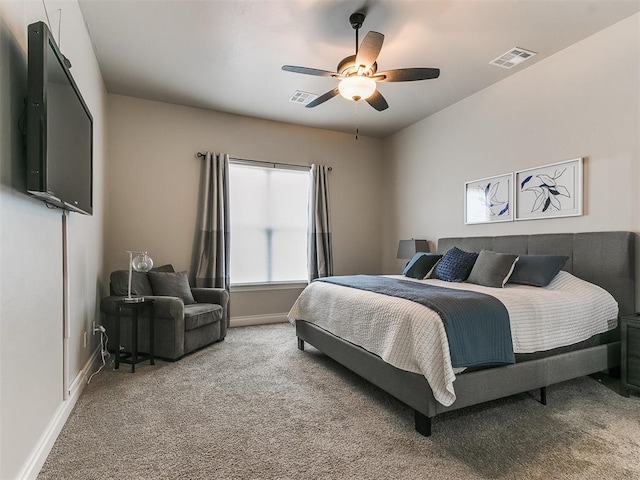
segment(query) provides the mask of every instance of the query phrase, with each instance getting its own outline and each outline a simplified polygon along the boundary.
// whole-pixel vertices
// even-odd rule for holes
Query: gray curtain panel
[[[308,255],[307,255],[309,282],[319,277],[333,276],[333,259],[331,243],[328,176],[329,167],[315,164],[311,166],[311,183],[309,205]]]
[[[194,283],[195,287],[220,288],[229,289],[230,283],[229,272],[230,250],[229,201],[229,156],[225,154],[207,152],[203,160],[198,225],[194,242],[193,261]]]

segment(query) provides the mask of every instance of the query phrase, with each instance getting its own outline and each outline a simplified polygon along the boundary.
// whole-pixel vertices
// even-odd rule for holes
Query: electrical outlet
[[[83,335],[83,348],[85,348],[87,347],[87,343],[88,337],[86,330]]]

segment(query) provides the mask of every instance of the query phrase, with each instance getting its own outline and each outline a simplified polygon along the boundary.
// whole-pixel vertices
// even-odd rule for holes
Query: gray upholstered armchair
[[[228,291],[216,288],[190,288],[185,272],[174,272],[172,265],[165,265],[147,273],[133,272],[131,294],[154,298],[155,335],[154,348],[156,357],[172,360],[177,360],[186,354],[225,338],[229,322],[227,308],[229,297]],[[103,324],[109,337],[109,350],[114,351],[117,347],[109,334],[115,332],[116,308],[115,302],[127,295],[128,281],[128,271],[121,270],[110,273],[110,296],[102,299],[100,308],[103,315]],[[149,318],[144,316],[139,319],[138,351],[148,351],[149,333]],[[123,326],[120,333],[120,344],[130,351],[130,328]]]

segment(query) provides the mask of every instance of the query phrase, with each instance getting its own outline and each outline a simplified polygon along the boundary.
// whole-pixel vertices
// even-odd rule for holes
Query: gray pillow
[[[442,255],[434,254],[430,253],[418,252],[414,256],[406,265],[403,271],[403,275],[411,278],[422,279],[428,274],[442,257]]]
[[[185,305],[196,303],[191,291],[186,272],[158,272],[150,271],[148,275],[154,295],[159,296],[169,296],[178,297],[182,299]]]
[[[512,283],[543,287],[548,285],[559,272],[565,264],[569,258],[568,256],[542,255],[520,255],[513,273],[507,283]]]
[[[514,266],[518,263],[518,255],[499,253],[482,249],[466,282],[502,289],[514,270]]]
[[[164,265],[152,268],[151,271],[154,272],[175,272],[174,268],[173,268],[172,264],[166,264]]]
[[[126,296],[128,292],[128,288],[129,274],[128,270],[118,270],[110,273],[110,289],[111,295],[118,296]],[[131,295],[146,296],[153,294],[151,286],[146,273],[132,271],[131,282]]]
[[[110,294],[116,296],[126,296],[128,292],[128,270],[118,270],[111,273],[110,278]],[[132,295],[147,296],[153,295],[152,287],[148,278],[147,273],[132,271],[131,292]],[[174,272],[174,268],[170,263],[169,264],[154,268],[150,271]]]

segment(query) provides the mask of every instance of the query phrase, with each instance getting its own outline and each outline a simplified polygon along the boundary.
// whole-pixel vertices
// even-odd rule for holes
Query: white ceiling
[[[533,64],[582,39],[640,10],[640,0],[437,0],[417,1],[379,0],[343,1],[321,0],[200,0],[79,0],[108,90],[112,93],[345,132],[354,132],[357,124],[362,135],[385,137]],[[438,67],[442,71],[439,79],[415,82],[377,84],[389,104],[388,110],[378,112],[362,101],[355,103],[338,96],[315,108],[308,108],[288,101],[296,89],[321,95],[337,85],[336,79],[283,72],[281,66],[287,64],[334,71],[342,58],[355,53],[355,33],[347,19],[355,11],[366,11],[367,17],[360,33],[360,41],[369,30],[384,33],[385,41],[378,59],[379,71],[407,67]],[[531,60],[509,71],[487,63],[513,47],[520,47],[539,53]]]

